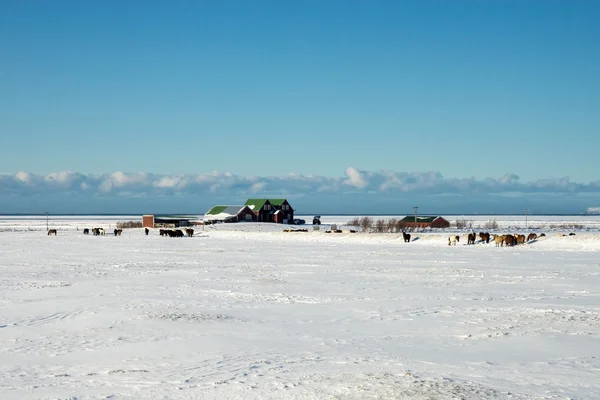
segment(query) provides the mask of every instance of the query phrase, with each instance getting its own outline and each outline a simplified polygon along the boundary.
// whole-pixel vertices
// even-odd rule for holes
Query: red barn
[[[446,228],[450,227],[450,222],[440,216],[417,216],[415,221],[415,216],[407,216],[400,221],[400,225],[404,228]]]

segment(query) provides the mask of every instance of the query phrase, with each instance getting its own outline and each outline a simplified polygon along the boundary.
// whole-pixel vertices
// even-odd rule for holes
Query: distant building
[[[258,222],[271,222],[289,224],[293,223],[294,215],[294,211],[287,199],[283,199],[248,199],[245,205],[249,207],[254,213]]]
[[[252,210],[246,205],[214,205],[204,216],[204,222],[236,222],[247,221],[249,222],[256,221],[256,216]]]
[[[415,221],[415,216],[405,216],[400,222],[401,227],[406,228],[446,228],[450,227],[450,222],[440,216],[417,216]]]
[[[150,228],[169,228],[186,227],[192,225],[191,221],[196,220],[198,217],[188,216],[166,215],[142,215],[142,221],[143,227]]]

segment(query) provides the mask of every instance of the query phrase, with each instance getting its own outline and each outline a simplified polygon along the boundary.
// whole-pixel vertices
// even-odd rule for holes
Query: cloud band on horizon
[[[445,178],[440,172],[434,171],[424,172],[364,171],[349,166],[342,176],[332,177],[313,175],[292,174],[262,177],[237,175],[227,172],[213,172],[201,174],[184,174],[170,175],[147,173],[125,173],[120,171],[97,175],[67,171],[55,172],[43,175],[21,171],[14,174],[0,174],[0,192],[10,195],[23,196],[49,194],[117,195],[126,197],[151,196],[191,195],[196,194],[250,196],[302,196],[314,194],[339,194],[356,193],[389,194],[413,193],[442,195],[447,194],[496,194],[509,193],[518,194],[553,193],[562,194],[573,193],[600,193],[600,181],[581,183],[572,182],[568,177],[541,179],[529,182],[520,182],[519,175],[508,173],[499,178],[488,178],[481,180],[470,178]]]

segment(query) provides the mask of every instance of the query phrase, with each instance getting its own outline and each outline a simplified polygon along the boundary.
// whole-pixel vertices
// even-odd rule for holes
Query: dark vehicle
[[[294,219],[293,222],[293,224],[298,225],[303,225],[307,222],[303,219]]]
[[[321,221],[320,220],[321,216],[320,215],[316,215],[315,217],[314,215],[313,221],[313,225],[321,225]]]

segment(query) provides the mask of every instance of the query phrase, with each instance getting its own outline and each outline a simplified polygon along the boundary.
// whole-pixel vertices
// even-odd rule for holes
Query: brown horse
[[[504,244],[507,246],[514,246],[517,244],[516,239],[513,235],[509,234],[508,235],[504,235]]]
[[[194,229],[190,228],[186,228],[185,231],[188,237],[193,237],[194,231]]]
[[[526,239],[525,235],[517,234],[514,235],[515,241],[515,242],[517,245],[522,244],[524,244]]]
[[[56,236],[57,234],[57,230],[55,229],[49,229],[47,234],[49,235],[47,236],[54,235]]]
[[[528,235],[526,240],[529,241],[537,239],[537,234],[535,233],[531,233]]]
[[[490,239],[490,234],[487,232],[482,232],[478,234],[482,242],[489,243]]]
[[[476,234],[474,233],[469,233],[468,235],[468,239],[467,243],[468,245],[473,244],[475,244],[476,236]]]

